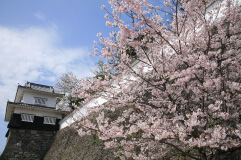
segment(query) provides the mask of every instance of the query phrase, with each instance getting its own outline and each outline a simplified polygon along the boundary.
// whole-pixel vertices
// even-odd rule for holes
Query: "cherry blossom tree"
[[[56,83],[56,87],[58,90],[60,92],[65,94],[66,93],[71,93],[74,88],[76,88],[77,85],[78,87],[78,80],[76,76],[75,76],[73,72],[70,72],[62,74],[62,76],[61,76],[59,81]]]
[[[100,60],[95,64],[95,69],[93,70],[92,71],[93,74],[94,72],[95,78],[100,78],[98,79],[104,80],[105,79],[105,75],[107,75],[108,74],[105,69],[105,67],[106,63],[104,61]],[[110,71],[109,72],[111,74],[115,74]]]
[[[81,87],[78,82],[79,82],[77,78],[74,74],[73,72],[67,72],[69,73],[64,73],[60,78],[60,80],[56,83],[55,87],[56,85],[57,92],[64,94],[64,96],[60,98],[57,99],[57,103],[59,104],[56,106],[60,109],[65,110],[75,109],[74,106],[84,100],[83,99],[83,98],[78,97],[78,95],[71,92],[74,90]]]
[[[123,159],[150,159],[175,158],[179,156],[185,159],[217,159],[219,155],[229,153],[241,148],[241,37],[241,15],[240,8],[229,0],[224,1],[211,10],[208,7],[208,0],[188,0],[184,1],[172,0],[164,1],[165,8],[161,9],[150,4],[145,0],[109,0],[113,11],[104,16],[108,19],[106,25],[114,29],[107,38],[98,33],[101,45],[94,48],[93,56],[100,56],[112,61],[110,65],[105,66],[106,71],[115,67],[115,75],[108,76],[102,81],[95,78],[91,80],[79,80],[83,87],[76,90],[80,97],[86,97],[85,102],[101,96],[109,101],[105,104],[92,108],[91,112],[95,111],[99,114],[94,122],[88,119],[88,115],[82,118],[78,123],[81,127],[78,131],[80,135],[96,133],[104,142],[107,148],[115,148],[116,155]],[[115,118],[108,117],[106,111],[113,113],[120,111]],[[91,89],[95,94],[89,93]]]

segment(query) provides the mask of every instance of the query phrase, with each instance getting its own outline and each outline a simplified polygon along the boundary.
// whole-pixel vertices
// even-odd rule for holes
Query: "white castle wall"
[[[46,104],[45,106],[55,108],[56,104],[56,100],[55,97],[52,97],[44,94],[38,93],[24,93],[23,99],[23,103],[31,104],[35,104],[35,97],[44,98],[46,98],[47,99]]]
[[[104,104],[104,103],[108,101],[104,98],[101,97],[93,99],[92,100],[85,104],[80,108],[79,108],[74,111],[69,115],[64,118],[64,119],[60,121],[60,129],[62,129],[72,124],[78,120],[79,119],[80,119],[87,114],[87,109],[92,107]]]

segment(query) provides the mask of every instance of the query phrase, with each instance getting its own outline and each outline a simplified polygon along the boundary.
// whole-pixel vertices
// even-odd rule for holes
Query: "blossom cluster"
[[[110,4],[113,9],[112,15],[107,17],[106,25],[115,29],[109,38],[103,38],[99,32],[96,36],[100,36],[101,48],[95,48],[95,54],[105,58],[110,62],[106,70],[114,70],[115,74],[105,76],[104,80],[96,79],[88,80],[80,80],[84,87],[79,88],[79,97],[85,97],[85,103],[97,97],[104,97],[109,101],[101,108],[102,110],[94,123],[83,118],[79,123],[83,129],[78,130],[81,136],[87,131],[95,132],[104,141],[107,148],[115,148],[117,156],[124,160],[130,157],[137,159],[160,159],[166,157],[174,149],[180,155],[194,159],[211,158],[221,150],[225,153],[234,148],[241,147],[241,106],[241,68],[240,64],[241,54],[241,15],[238,7],[233,4],[229,0],[225,1],[211,11],[207,13],[206,1],[193,0],[181,2],[166,0],[164,5],[169,8],[165,11],[173,20],[169,23],[162,18],[160,13],[162,10],[149,4],[144,0],[111,0]],[[117,117],[106,116],[105,111],[113,113]],[[129,18],[129,22],[121,19],[121,14],[125,14],[125,19]],[[100,107],[96,105],[96,112],[100,111]]]

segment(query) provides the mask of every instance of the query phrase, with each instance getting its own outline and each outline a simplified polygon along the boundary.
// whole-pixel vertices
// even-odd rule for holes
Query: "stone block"
[[[17,132],[21,133],[25,133],[25,130],[21,129]]]
[[[4,157],[4,159],[9,160],[37,160],[42,160],[50,147],[53,141],[54,132],[45,132],[34,130],[26,130],[10,129],[9,139],[4,151],[2,154],[1,158]]]

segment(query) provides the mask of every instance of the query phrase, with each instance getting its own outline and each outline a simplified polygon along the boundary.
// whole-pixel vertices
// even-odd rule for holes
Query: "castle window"
[[[43,105],[47,105],[46,104],[47,99],[45,98],[35,97],[35,104]]]
[[[55,125],[56,121],[56,118],[50,117],[44,117],[44,124],[50,124]]]
[[[21,117],[22,121],[29,122],[33,122],[34,120],[34,115],[26,114],[21,114]]]

